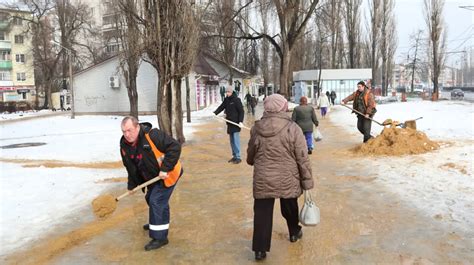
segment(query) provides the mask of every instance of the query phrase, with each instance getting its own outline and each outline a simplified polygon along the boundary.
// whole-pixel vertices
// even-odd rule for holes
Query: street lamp
[[[53,45],[57,45],[66,50],[67,53],[69,58],[69,75],[70,81],[71,101],[71,119],[75,119],[74,97],[73,81],[72,62],[72,57],[73,53],[71,49],[65,47],[59,43],[53,40],[51,40],[51,42]]]

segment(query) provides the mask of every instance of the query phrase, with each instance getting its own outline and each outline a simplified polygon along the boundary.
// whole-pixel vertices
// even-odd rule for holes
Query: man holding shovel
[[[357,111],[356,114],[358,119],[357,126],[358,130],[364,135],[363,140],[364,143],[368,141],[372,136],[370,135],[371,129],[371,119],[374,115],[376,111],[375,104],[375,100],[373,95],[370,89],[368,89],[364,82],[360,81],[357,85],[357,90],[353,93],[341,101],[341,104],[345,105],[348,101],[353,101],[353,109]]]
[[[230,143],[232,151],[232,158],[227,162],[237,164],[241,163],[240,146],[240,132],[242,127],[244,127],[243,123],[244,115],[244,111],[243,106],[241,101],[234,92],[232,86],[228,86],[226,89],[226,97],[222,103],[214,112],[215,115],[217,115],[225,109],[226,119],[236,124],[241,125],[239,126],[227,122],[227,132],[230,138]]]
[[[123,135],[120,141],[121,154],[123,163],[128,173],[128,189],[130,194],[134,188],[148,181],[157,177],[160,179],[147,187],[147,192],[145,198],[149,207],[149,223],[143,226],[144,230],[149,230],[149,235],[152,239],[145,247],[146,251],[160,248],[168,243],[168,232],[170,219],[169,200],[174,188],[176,182],[183,172],[179,160],[181,149],[180,143],[162,131],[152,127],[151,123],[139,123],[135,117],[127,116],[122,120],[121,127]]]

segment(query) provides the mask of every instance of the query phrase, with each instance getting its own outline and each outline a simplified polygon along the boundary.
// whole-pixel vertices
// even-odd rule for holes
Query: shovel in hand
[[[111,194],[102,195],[97,198],[93,200],[92,205],[94,213],[97,217],[101,218],[105,218],[114,212],[117,206],[117,202],[123,198],[143,188],[160,180],[161,178],[158,176],[136,187],[132,190],[126,192],[119,196],[115,198]]]
[[[377,121],[372,118],[368,117],[365,117],[365,114],[361,113],[361,112],[350,107],[344,104],[340,104],[343,106],[353,111],[358,114],[359,114],[372,121],[381,126],[384,126],[384,124]]]
[[[231,124],[232,124],[241,128],[248,129],[246,130],[251,130],[250,128],[239,124],[231,121],[219,116],[214,116],[217,117],[219,119]]]

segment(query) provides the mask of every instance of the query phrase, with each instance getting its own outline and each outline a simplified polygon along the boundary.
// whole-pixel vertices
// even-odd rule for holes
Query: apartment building
[[[8,102],[25,101],[34,102],[36,94],[31,37],[26,34],[27,26],[22,17],[30,16],[30,13],[25,11],[5,9],[0,8],[0,102]]]

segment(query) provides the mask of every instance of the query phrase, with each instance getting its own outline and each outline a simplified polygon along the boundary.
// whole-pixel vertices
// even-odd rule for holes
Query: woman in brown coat
[[[311,167],[307,152],[307,148],[304,135],[300,127],[286,115],[287,103],[286,99],[277,93],[265,98],[264,105],[264,113],[261,120],[257,121],[251,130],[251,137],[248,144],[247,155],[247,163],[254,166],[253,181],[254,211],[254,228],[252,248],[258,261],[266,258],[266,252],[270,251],[273,216],[273,208],[275,199],[280,199],[281,213],[286,220],[289,231],[289,238],[291,242],[295,242],[302,237],[302,233],[298,218],[298,207],[297,198],[302,194],[302,190],[308,190],[313,188],[313,181]]]

